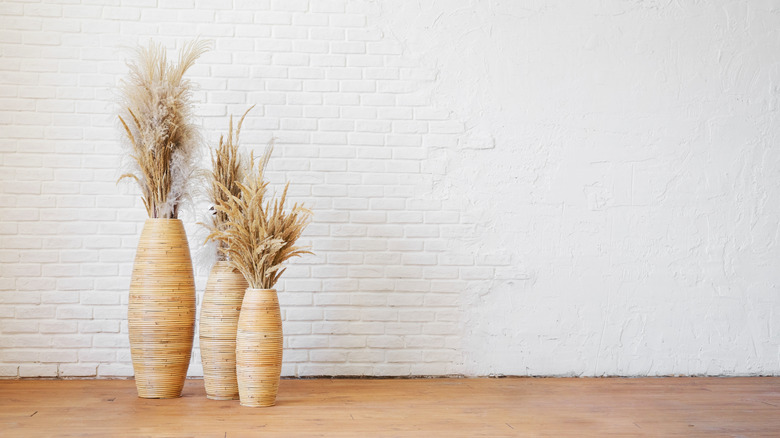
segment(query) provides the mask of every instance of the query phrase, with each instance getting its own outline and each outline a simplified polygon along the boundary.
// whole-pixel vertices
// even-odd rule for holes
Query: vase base
[[[231,400],[238,400],[239,396],[238,395],[234,396],[218,396],[206,395],[207,399],[214,400],[222,401]]]
[[[149,399],[171,399],[180,398],[183,396],[179,395],[140,395],[139,393],[138,398]]]
[[[268,404],[250,404],[240,403],[241,406],[248,407],[272,407],[276,405],[275,401],[274,403]]]

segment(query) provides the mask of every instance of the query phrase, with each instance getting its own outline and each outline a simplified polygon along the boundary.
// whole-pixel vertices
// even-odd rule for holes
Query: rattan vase
[[[200,316],[199,329],[200,350],[202,360],[205,386],[207,398],[218,400],[228,400],[237,399],[239,395],[236,373],[236,338],[239,315],[244,294],[248,284],[241,273],[232,267],[225,261],[218,261],[212,269],[205,290]]]
[[[191,356],[196,311],[193,272],[188,243],[182,222],[177,219],[148,219],[143,227],[135,259],[130,288],[128,311],[128,321],[131,352],[138,395],[143,398],[173,398],[181,395]]]
[[[241,405],[253,407],[266,407],[275,405],[281,371],[283,348],[282,322],[276,290],[270,289],[256,289],[248,288],[245,294],[238,323],[236,343],[237,376]]]

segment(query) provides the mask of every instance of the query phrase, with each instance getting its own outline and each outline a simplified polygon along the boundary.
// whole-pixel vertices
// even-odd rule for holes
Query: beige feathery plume
[[[226,201],[215,206],[216,211],[224,213],[225,220],[222,228],[215,228],[208,237],[224,243],[220,248],[236,269],[242,273],[251,287],[259,289],[272,289],[285,269],[282,264],[291,258],[312,253],[305,248],[294,245],[311,219],[311,211],[296,203],[289,211],[284,211],[289,183],[285,187],[284,191],[280,199],[266,199],[268,184],[264,178],[265,167],[273,150],[270,146],[260,160],[260,164],[252,168],[252,175],[248,177],[246,182],[236,182],[240,193],[234,194],[226,185],[215,181]]]
[[[209,175],[210,183],[208,192],[213,208],[212,223],[204,224],[212,233],[217,230],[224,230],[228,219],[224,209],[226,209],[231,196],[240,196],[241,192],[238,183],[244,182],[251,171],[253,156],[243,157],[239,150],[239,140],[241,128],[245,118],[254,106],[252,106],[241,117],[234,132],[232,114],[230,119],[227,137],[220,136],[218,147],[213,150],[211,158],[212,169]],[[225,249],[228,243],[215,236],[210,236],[208,240],[216,241],[219,259],[225,260]],[[222,187],[226,188],[227,192],[223,191]]]
[[[182,49],[176,65],[169,63],[164,46],[151,42],[148,47],[142,47],[137,50],[135,59],[128,64],[130,70],[128,78],[121,83],[121,93],[123,110],[119,117],[128,141],[128,149],[135,165],[132,171],[122,175],[119,179],[130,178],[136,181],[140,187],[144,204],[150,218],[177,218],[180,204],[188,195],[188,184],[194,171],[200,139],[197,127],[193,121],[191,97],[192,91],[191,83],[183,75],[208,48],[208,42],[195,40],[189,43]]]

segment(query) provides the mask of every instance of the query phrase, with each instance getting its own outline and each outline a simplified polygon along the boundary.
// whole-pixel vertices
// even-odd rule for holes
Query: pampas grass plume
[[[195,40],[182,47],[177,64],[169,62],[165,48],[161,44],[152,42],[146,47],[137,48],[134,59],[128,63],[130,71],[127,79],[122,81],[120,86],[122,107],[119,119],[125,134],[128,152],[133,164],[129,172],[122,175],[119,179],[130,178],[137,182],[141,190],[142,200],[150,218],[177,218],[180,205],[189,196],[189,185],[195,170],[200,142],[200,135],[193,119],[191,98],[193,85],[183,76],[200,56],[209,49],[208,42]]]
[[[224,184],[216,183],[226,201],[215,206],[216,211],[224,214],[225,219],[223,228],[215,228],[209,237],[225,243],[220,249],[226,256],[232,265],[242,273],[251,287],[258,289],[272,289],[285,270],[284,263],[291,258],[305,254],[312,254],[308,249],[294,245],[310,221],[312,211],[296,203],[287,211],[285,207],[289,183],[285,187],[280,199],[268,196],[268,183],[263,176],[273,148],[269,146],[258,165],[252,167],[252,173],[247,177],[247,181],[236,183],[239,193],[235,194]]]

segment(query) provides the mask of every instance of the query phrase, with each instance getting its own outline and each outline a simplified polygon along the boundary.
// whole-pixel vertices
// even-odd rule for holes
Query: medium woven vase
[[[281,371],[283,348],[282,322],[276,290],[270,289],[256,289],[248,288],[243,299],[238,325],[236,344],[237,376],[241,405],[253,407],[266,407],[275,405]]]
[[[202,360],[205,386],[207,398],[218,400],[230,400],[239,398],[239,393],[236,372],[236,342],[237,326],[243,298],[248,285],[242,274],[229,265],[227,261],[218,261],[212,269],[205,290],[200,316],[199,329],[200,350]]]
[[[128,322],[131,352],[138,395],[143,398],[173,398],[181,395],[191,356],[196,311],[193,272],[188,243],[182,222],[177,219],[148,219],[143,227],[136,254],[130,287],[128,311]]]

